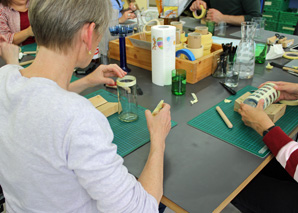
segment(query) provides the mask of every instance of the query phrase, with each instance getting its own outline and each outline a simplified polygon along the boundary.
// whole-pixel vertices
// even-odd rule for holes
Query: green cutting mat
[[[79,79],[79,78],[73,75],[72,76],[70,83],[71,81],[71,83]]]
[[[25,45],[21,47],[22,52],[31,51],[36,51],[37,45],[36,43],[32,43],[32,44]],[[30,65],[32,64],[30,64],[22,66],[25,68],[29,66]],[[35,56],[35,54],[31,54],[29,55]]]
[[[121,122],[118,118],[118,113],[114,114],[108,117],[109,122],[114,134],[114,138],[113,143],[117,145],[117,153],[123,157],[150,141],[150,137],[146,122],[145,113],[146,108],[138,106],[138,110],[139,120],[129,123]],[[111,102],[118,102],[117,95],[113,94],[102,89],[95,92],[89,94],[84,97],[89,98],[100,95],[108,101]],[[174,127],[177,123],[172,120],[172,127]]]
[[[234,101],[245,93],[249,91],[257,89],[257,88],[251,86],[247,86],[236,93],[237,95],[228,97],[228,99],[233,101],[230,103],[225,103],[222,101],[196,117],[187,123],[191,126],[205,132],[226,142],[236,146],[258,156],[263,158],[268,155],[270,151],[267,147],[262,140],[262,137],[249,127],[245,126],[241,119],[241,117],[238,113],[233,110],[234,106]],[[289,134],[298,124],[298,107],[287,106],[285,115],[280,119],[276,123],[276,125],[281,127],[286,134]],[[233,129],[229,129],[223,121],[217,112],[215,108],[216,106],[220,106],[220,107],[229,119],[233,125]]]
[[[25,45],[21,47],[22,51],[22,52],[29,51],[36,51],[37,47],[37,44],[36,43],[32,43],[32,44]]]

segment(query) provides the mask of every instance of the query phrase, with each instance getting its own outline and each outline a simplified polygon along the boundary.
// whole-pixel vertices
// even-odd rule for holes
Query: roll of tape
[[[204,35],[201,35],[201,42],[204,47],[204,51],[203,54],[204,56],[210,54],[211,50],[212,42],[213,42],[212,37],[212,35],[209,31],[208,34]]]
[[[188,44],[189,48],[196,49],[201,47],[201,34],[196,32],[192,32],[194,33],[189,33],[188,36]]]
[[[170,25],[177,27],[176,28],[181,30],[182,33],[183,30],[183,26],[182,22],[176,21],[172,21],[171,23],[170,21]]]
[[[285,52],[283,56],[285,58],[293,60],[294,59],[298,59],[298,52]]]
[[[177,51],[184,48],[184,47],[183,43],[179,43],[181,44],[176,44],[176,51]]]
[[[279,101],[280,103],[285,104],[289,106],[297,106],[298,104],[298,100],[283,100]]]
[[[211,52],[210,50],[204,50],[203,52],[203,56],[209,55]]]
[[[143,32],[147,33],[151,33],[151,31],[146,31],[146,28],[148,24],[152,22],[156,22],[158,26],[159,24],[160,26],[160,23],[158,19],[153,19],[151,20],[145,24],[143,28]]]
[[[203,35],[207,35],[208,33],[208,27],[204,26],[198,26],[196,27],[195,28],[195,32],[197,32]]]
[[[194,48],[188,48],[188,45],[186,44],[184,44],[184,48],[189,50],[194,54],[195,58],[196,59],[197,59],[203,56],[203,46],[202,44],[200,48],[192,49]]]
[[[196,11],[193,12],[193,15],[195,19],[199,19],[203,18],[206,14],[206,10],[203,5],[199,5],[201,6],[201,12],[200,16],[198,16]]]
[[[176,44],[180,44],[181,42],[181,30],[176,28]]]
[[[188,60],[193,61],[195,60],[195,56],[194,55],[190,50],[186,49],[180,49],[182,50],[178,50],[176,53],[176,57],[178,57],[182,54],[186,56],[188,59]]]
[[[204,43],[212,43],[212,35],[209,31],[206,35],[201,35],[201,42]]]
[[[181,42],[184,43],[188,40],[187,39],[185,36],[185,31],[183,31],[180,36],[181,36],[180,39],[181,37]]]
[[[122,78],[118,78],[117,81],[117,86],[124,87],[130,87],[136,84],[136,77],[129,75],[127,75]]]

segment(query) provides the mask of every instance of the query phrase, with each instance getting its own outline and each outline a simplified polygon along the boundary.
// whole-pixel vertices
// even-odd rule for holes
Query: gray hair
[[[110,19],[112,8],[110,0],[30,0],[29,11],[29,18],[36,41],[38,45],[46,47],[50,49],[59,50],[64,52],[71,47],[72,47],[76,33],[82,28],[84,24],[95,22],[95,28],[99,34],[103,34],[107,27]]]

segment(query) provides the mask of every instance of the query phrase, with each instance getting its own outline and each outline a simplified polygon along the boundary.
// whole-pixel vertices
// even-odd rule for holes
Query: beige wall
[[[135,1],[138,5],[140,9],[144,8],[144,10],[147,10],[148,8],[148,0],[135,0]],[[124,3],[124,8],[128,8],[128,7],[130,0],[122,0]],[[155,0],[152,1],[153,2],[155,2]],[[150,0],[150,4],[151,3],[151,0]]]

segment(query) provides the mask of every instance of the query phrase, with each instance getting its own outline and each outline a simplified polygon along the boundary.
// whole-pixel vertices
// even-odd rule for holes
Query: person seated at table
[[[201,10],[201,4],[205,9],[209,8],[207,13],[206,20],[210,20],[217,23],[223,21],[229,24],[236,25],[241,25],[241,22],[250,21],[254,17],[261,17],[260,8],[260,0],[223,0],[219,1],[215,0],[197,0],[193,2],[190,8],[191,11]]]
[[[111,0],[113,8],[119,11],[119,15],[118,18],[119,23],[123,23],[127,21],[128,19],[132,19],[136,18],[136,14],[135,16],[134,12],[137,9],[134,3],[130,3],[128,9],[124,9],[123,6],[124,2],[121,0]]]
[[[17,65],[6,65],[0,69],[0,175],[0,181],[6,201],[7,212],[157,212],[159,203],[163,193],[163,163],[166,138],[171,128],[170,106],[165,103],[158,114],[153,117],[149,110],[145,111],[151,141],[150,150],[146,164],[137,181],[133,175],[129,174],[127,169],[123,164],[123,160],[117,153],[117,147],[113,143],[113,133],[106,117],[95,108],[89,100],[71,91],[79,92],[88,86],[92,86],[99,83],[110,83],[110,76],[124,77],[125,72],[115,65],[100,66],[92,77],[82,79],[70,84],[70,80],[75,67],[84,67],[89,64],[103,33],[106,29],[111,11],[111,5],[110,0],[70,0],[66,1],[48,0],[30,0],[29,17],[35,37],[40,49],[33,63],[28,68],[23,68]]]
[[[298,194],[298,172],[297,168],[298,162],[298,143],[292,139],[279,127],[275,126],[263,109],[264,99],[258,103],[256,109],[250,106],[242,103],[239,111],[245,124],[257,131],[257,133],[263,136],[263,141],[271,151],[275,158],[242,190],[232,202],[241,212],[297,212],[298,208],[298,204],[297,200]],[[278,100],[298,100],[298,83],[278,82],[272,82],[277,85],[275,88],[280,92],[280,96]]]
[[[28,16],[28,7],[29,1],[21,0],[0,0],[0,39],[2,36],[2,39],[9,43],[12,43],[18,45],[24,45],[28,44],[35,43],[34,35],[31,28]]]

